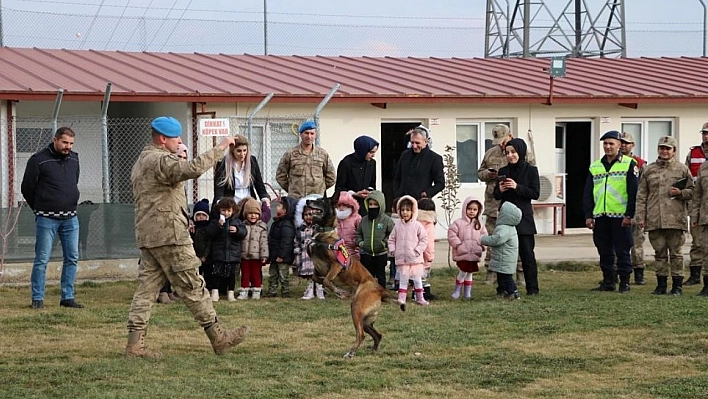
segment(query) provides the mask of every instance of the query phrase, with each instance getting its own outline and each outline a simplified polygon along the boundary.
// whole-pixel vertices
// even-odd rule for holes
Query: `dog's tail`
[[[389,290],[379,285],[378,287],[382,302],[390,303],[394,298],[394,297]],[[401,311],[405,311],[406,309],[406,305],[404,304],[398,304],[401,306],[399,306]],[[395,302],[398,303],[396,298]]]

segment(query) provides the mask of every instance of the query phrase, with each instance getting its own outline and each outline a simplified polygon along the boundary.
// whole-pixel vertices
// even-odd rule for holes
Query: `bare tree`
[[[460,204],[460,201],[457,197],[458,190],[461,186],[460,177],[457,167],[454,155],[455,147],[446,145],[443,156],[445,180],[445,186],[441,192],[441,206],[444,211],[444,221],[446,230],[450,227],[455,212]],[[452,267],[451,258],[451,250],[448,245],[447,263],[449,267]]]

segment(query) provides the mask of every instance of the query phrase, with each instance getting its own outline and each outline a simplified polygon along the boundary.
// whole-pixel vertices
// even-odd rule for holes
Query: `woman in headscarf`
[[[363,217],[366,213],[366,208],[363,203],[372,190],[376,189],[376,162],[374,157],[379,148],[379,144],[375,139],[364,135],[356,138],[354,142],[354,152],[344,157],[338,165],[335,187],[335,195],[342,191],[346,191],[354,197],[359,204],[359,212]],[[386,209],[384,204],[380,205]]]
[[[249,196],[253,198],[258,199],[270,206],[270,199],[266,190],[258,163],[255,156],[251,155],[248,141],[246,137],[241,135],[235,135],[235,145],[229,149],[223,160],[217,164],[214,176],[214,200],[212,205],[215,205],[219,199],[226,197],[233,198],[236,203]]]
[[[498,183],[494,189],[494,198],[501,201],[500,205],[508,201],[520,208],[522,212],[522,220],[516,227],[519,240],[519,255],[521,259],[526,285],[527,295],[537,295],[539,291],[536,260],[534,250],[536,229],[531,201],[539,198],[540,192],[540,182],[537,168],[526,161],[527,147],[526,143],[521,138],[514,138],[505,145],[505,153],[509,164],[498,171]]]

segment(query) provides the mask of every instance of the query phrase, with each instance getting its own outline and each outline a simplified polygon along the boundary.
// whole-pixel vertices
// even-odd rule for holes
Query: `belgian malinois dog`
[[[341,239],[334,228],[336,224],[335,214],[332,210],[332,206],[326,198],[307,201],[307,206],[314,210],[313,222],[320,227],[320,231],[315,234],[308,248],[309,253],[315,266],[314,281],[322,283],[330,292],[335,292],[335,287],[346,290],[353,294],[351,301],[351,314],[356,332],[356,339],[354,344],[343,358],[352,358],[364,340],[364,333],[370,335],[374,342],[372,347],[374,351],[378,350],[383,335],[373,327],[379,315],[382,301],[388,302],[392,297],[387,290],[379,285],[377,281],[357,259],[349,255]],[[400,305],[401,310],[405,312],[405,305]]]

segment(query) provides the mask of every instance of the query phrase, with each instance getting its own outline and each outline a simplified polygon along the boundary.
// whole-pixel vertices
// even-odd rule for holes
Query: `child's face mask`
[[[342,210],[338,209],[336,211],[336,215],[337,219],[342,220],[347,219],[352,213],[353,209],[348,207]]]

